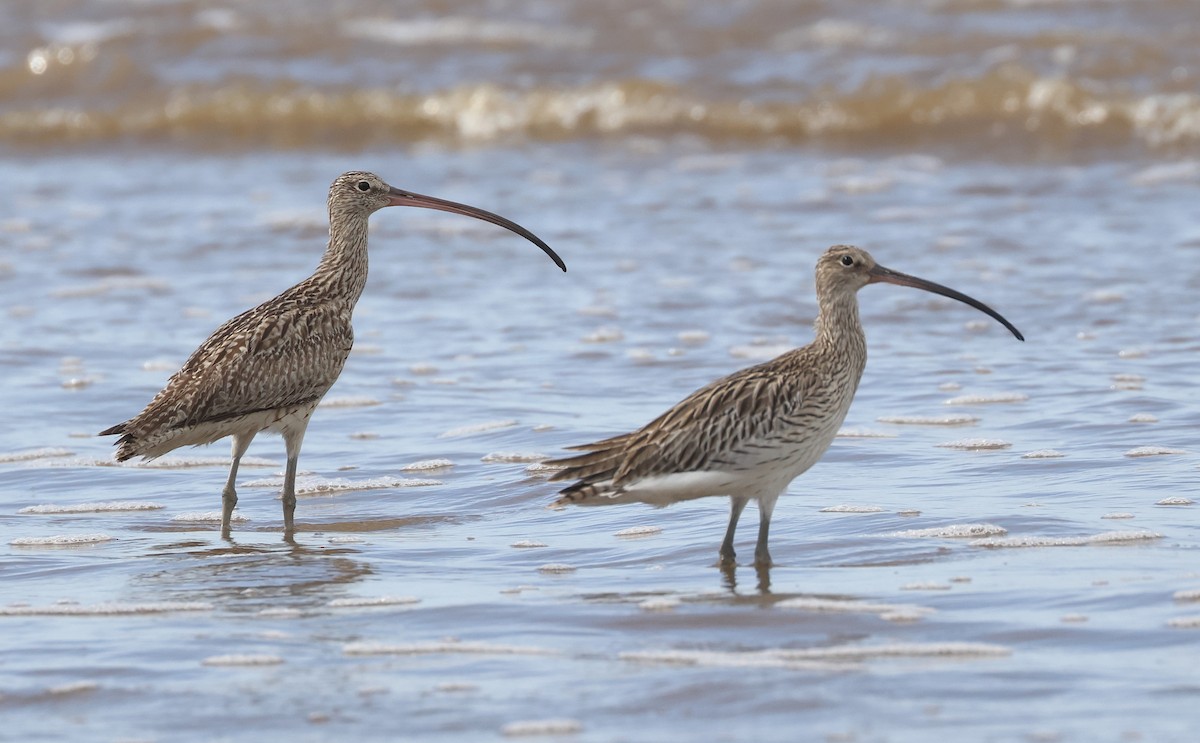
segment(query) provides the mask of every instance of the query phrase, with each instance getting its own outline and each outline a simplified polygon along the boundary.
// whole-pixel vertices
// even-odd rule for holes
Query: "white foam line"
[[[12,606],[0,607],[0,615],[5,616],[113,616],[209,611],[213,609],[212,604],[201,602],[169,602],[132,603],[128,604],[114,603],[106,603],[89,605],[69,604],[58,604],[47,606]]]
[[[974,658],[1005,657],[1011,655],[1011,649],[1004,646],[986,643],[960,642],[942,642],[938,643],[895,643],[876,645],[850,646],[840,646],[776,651],[781,657],[797,659],[859,661],[887,658],[921,658],[934,657],[957,658]]]
[[[1023,402],[1029,399],[1028,395],[1021,393],[998,393],[994,394],[971,394],[954,397],[946,400],[944,404],[949,405],[968,405],[1014,403]]]
[[[649,537],[661,534],[663,531],[662,527],[649,525],[630,527],[619,531],[613,534],[619,538],[632,539]]]
[[[636,663],[715,667],[787,668],[795,670],[840,671],[853,666],[843,663],[784,658],[774,651],[740,651],[736,652],[718,651],[666,650],[658,651],[635,651],[619,653],[618,659]]]
[[[58,448],[41,448],[39,449],[21,452],[4,453],[0,454],[0,464],[9,463],[32,461],[41,459],[73,456],[74,452],[66,449]]]
[[[230,461],[229,457],[169,456],[145,462],[137,462],[118,465],[138,468],[161,469],[181,469],[203,467],[229,467]],[[240,466],[257,467],[274,467],[279,466],[278,462],[258,457],[244,457],[240,462]]]
[[[314,477],[301,478],[296,482],[296,495],[306,495],[358,491],[415,487],[424,487],[442,485],[442,480],[385,476],[363,480],[351,480],[342,478],[330,479]],[[242,483],[243,487],[264,488],[281,488],[283,483],[283,478],[266,478]]]
[[[220,523],[222,519],[222,513],[217,511],[209,511],[205,512],[186,512],[175,515],[171,519],[172,522],[181,523]],[[230,519],[231,523],[244,523],[250,521],[249,517],[245,516],[235,510],[231,515]]]
[[[348,643],[343,646],[343,653],[347,655],[418,655],[441,654],[503,655],[523,655],[538,656],[559,655],[557,651],[538,647],[455,641],[415,643],[385,643],[366,641]]]
[[[979,417],[963,414],[961,415],[927,416],[885,416],[877,418],[877,422],[900,425],[960,426],[973,424],[979,421]]]
[[[410,596],[382,596],[380,597],[349,597],[334,599],[328,602],[326,606],[337,608],[354,607],[352,608],[400,605],[409,605],[420,603],[421,599]]]
[[[165,507],[161,504],[150,502],[115,501],[113,502],[98,502],[74,504],[45,504],[25,507],[19,510],[18,514],[48,514],[52,515],[109,512],[125,512],[159,510]]]
[[[980,451],[1006,449],[1011,447],[1012,443],[1002,440],[996,439],[974,438],[970,438],[936,444],[937,447],[969,451]]]
[[[1008,548],[1074,546],[1115,544],[1160,539],[1163,535],[1147,531],[1112,531],[1087,536],[1069,537],[1018,536],[977,539],[970,542],[972,546],[995,548]]]
[[[279,656],[264,654],[230,654],[226,655],[211,656],[202,660],[201,664],[207,666],[230,667],[249,667],[278,665],[284,663],[284,659]]]
[[[438,435],[438,438],[450,438],[464,436],[517,426],[518,421],[514,419],[506,419],[504,420],[491,421],[457,427],[446,431]]]
[[[481,461],[485,463],[539,463],[549,457],[546,454],[537,452],[493,452],[482,457]]]
[[[517,721],[504,725],[501,731],[504,736],[511,737],[576,734],[582,732],[583,726],[581,722],[577,720],[564,718]]]
[[[109,535],[100,533],[92,533],[90,534],[66,535],[58,535],[43,537],[22,537],[11,540],[9,544],[13,546],[30,547],[38,547],[85,546],[114,540],[115,538]]]
[[[997,525],[985,523],[968,523],[966,524],[954,524],[937,527],[896,531],[883,535],[890,537],[917,538],[980,538],[1004,535],[1008,533],[1007,529]]]
[[[930,614],[936,612],[933,608],[907,604],[873,603],[847,599],[829,599],[813,597],[798,597],[778,602],[775,606],[779,608],[818,612],[866,613],[875,614]]]
[[[419,471],[440,469],[454,467],[454,461],[444,458],[436,458],[438,459],[423,460],[411,463],[401,468],[404,471]]]

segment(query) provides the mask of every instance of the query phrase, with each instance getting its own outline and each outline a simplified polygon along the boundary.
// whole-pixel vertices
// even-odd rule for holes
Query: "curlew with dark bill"
[[[701,388],[640,429],[597,442],[568,448],[585,453],[545,463],[561,468],[551,480],[577,480],[563,490],[551,507],[607,505],[636,502],[662,507],[680,501],[712,496],[728,496],[731,500],[730,519],[718,554],[722,565],[735,565],[734,537],[740,515],[750,500],[757,501],[760,521],[755,551],[755,565],[770,566],[768,538],[773,508],[791,481],[814,465],[825,453],[847,415],[867,360],[866,340],[859,318],[857,291],[870,283],[887,283],[918,288],[966,303],[1000,321],[1019,341],[1025,338],[1008,320],[986,305],[956,290],[880,266],[865,250],[841,244],[828,249],[816,263],[816,288],[819,309],[813,342],[766,362],[737,372]]]
[[[216,330],[191,356],[139,415],[105,430],[99,435],[119,435],[116,458],[121,461],[140,456],[149,460],[181,447],[207,444],[232,436],[232,461],[222,497],[221,535],[229,538],[231,517],[237,501],[235,483],[240,461],[258,432],[281,432],[288,454],[282,490],[284,530],[288,540],[294,535],[295,486],[299,453],[312,412],[342,372],[353,343],[352,312],[364,289],[368,273],[368,217],[389,205],[419,207],[469,216],[503,227],[538,245],[565,272],[565,264],[547,244],[525,228],[501,216],[475,207],[393,188],[372,172],[348,172],[336,178],[329,189],[328,203],[330,229],[327,249],[312,275],[273,298],[229,320]]]

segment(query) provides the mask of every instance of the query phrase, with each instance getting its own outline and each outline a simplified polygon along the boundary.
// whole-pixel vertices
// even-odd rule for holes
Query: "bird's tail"
[[[126,431],[129,421],[125,421],[100,432],[98,436],[122,435],[115,443],[118,448],[116,455],[117,461],[125,461],[137,455],[138,441],[137,437],[133,433]]]

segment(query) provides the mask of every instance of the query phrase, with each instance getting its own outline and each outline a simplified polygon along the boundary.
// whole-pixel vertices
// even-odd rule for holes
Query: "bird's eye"
[[[369,191],[371,187],[369,182],[364,180],[357,183],[357,187],[361,192],[365,192]]]
[[[852,256],[848,255],[843,255],[840,260],[841,265],[848,267],[854,265],[854,260]]]

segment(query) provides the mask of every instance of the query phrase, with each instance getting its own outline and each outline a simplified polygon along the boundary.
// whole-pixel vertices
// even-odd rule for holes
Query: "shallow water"
[[[7,734],[22,740],[251,740],[268,733],[300,740],[564,737],[574,740],[791,740],[922,741],[946,732],[964,740],[1190,740],[1198,721],[1200,617],[1195,449],[1200,156],[1187,136],[1169,146],[1109,131],[1111,150],[1033,132],[988,148],[981,134],[813,141],[805,137],[733,137],[688,125],[563,136],[534,125],[488,139],[450,131],[381,134],[348,148],[317,137],[270,149],[217,126],[215,140],[138,131],[37,142],[8,132],[0,168],[0,408],[0,572],[0,704]],[[826,245],[860,243],[884,265],[955,287],[996,307],[1025,332],[1025,344],[970,308],[901,287],[868,287],[859,295],[872,356],[844,430],[820,464],[797,480],[775,510],[771,573],[712,568],[728,505],[712,499],[673,507],[545,510],[556,490],[534,463],[571,445],[635,428],[705,382],[808,340],[815,309],[811,267]],[[364,166],[399,186],[493,209],[536,231],[569,263],[564,276],[532,245],[481,222],[409,209],[373,216],[371,281],[356,313],[357,349],[310,427],[302,456],[297,546],[281,541],[282,441],[262,436],[244,461],[233,541],[216,533],[227,446],[179,451],[150,464],[113,466],[111,442],[93,433],[134,414],[218,323],[308,274],[323,249],[325,187],[337,172]],[[580,88],[633,73],[712,99],[777,98],[799,71],[754,77],[780,48],[755,44],[766,33],[839,22],[893,29],[898,10],[795,10],[751,2],[742,14],[661,12],[678,34],[627,38],[643,55],[619,59],[595,40],[531,43],[510,27],[457,39],[449,22],[413,55],[434,72],[408,87],[453,91],[525,65],[527,77]],[[1133,49],[1109,82],[1132,96],[1170,93],[1155,64],[1194,70],[1194,45],[1149,52],[1142,42],[1188,14],[1181,3],[1141,3],[1140,24],[1121,24],[1125,3],[925,4],[909,23],[951,48],[832,45],[807,71],[912,62],[911,86],[937,88],[922,72],[1002,43],[1071,46],[1102,88],[1103,50]],[[232,74],[195,61],[220,49],[264,86],[282,69],[316,87],[389,78],[305,33],[271,53],[250,42],[290,32],[251,24],[213,35],[179,63],[135,30],[115,37],[123,53],[162,61],[144,95],[168,97],[190,65],[211,72],[210,93]],[[60,4],[63,17],[196,19],[199,5]],[[533,6],[524,22],[606,29],[576,4]],[[5,31],[31,49],[66,23],[27,18]],[[1,104],[10,112],[34,99],[14,57]],[[1116,36],[1093,48],[1072,33],[1100,22]],[[750,556],[756,515],[749,509],[737,547]],[[497,20],[506,5],[461,14]],[[63,100],[88,105],[83,91],[66,86]],[[367,18],[387,10],[350,4]]]

